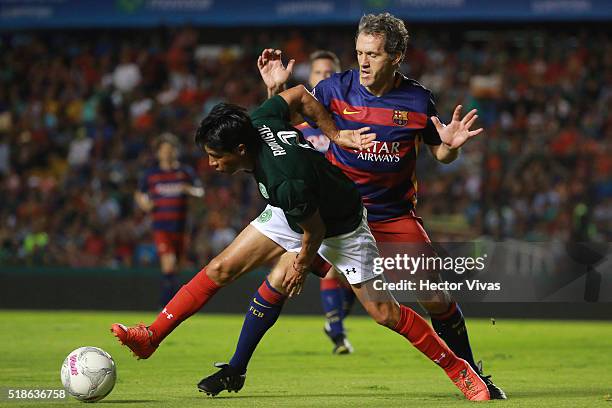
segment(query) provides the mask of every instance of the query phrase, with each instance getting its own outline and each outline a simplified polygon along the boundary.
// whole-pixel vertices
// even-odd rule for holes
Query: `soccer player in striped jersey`
[[[335,269],[331,268],[327,274],[320,281],[320,291],[321,303],[325,316],[324,332],[334,344],[333,353],[341,355],[353,353],[353,348],[347,338],[344,328],[344,319],[351,311],[355,300],[355,296],[350,286]],[[336,54],[327,50],[317,50],[309,56],[310,68],[308,83],[310,91],[321,81],[328,78],[333,74],[341,71],[340,61]],[[311,143],[316,150],[324,154],[327,152],[330,143],[328,138],[323,134],[319,128],[312,127],[306,121],[294,126],[301,131],[306,140]],[[258,61],[258,67],[263,70],[266,65],[270,68],[272,64],[268,65],[267,61],[273,52],[275,59],[283,57],[280,50],[266,49]],[[277,87],[271,82],[268,91],[268,97],[272,97],[284,88],[284,83]],[[294,61],[290,60],[283,74],[290,73],[293,67]]]
[[[177,279],[179,263],[184,251],[186,238],[186,225],[189,196],[203,197],[204,191],[192,168],[179,162],[178,155],[179,142],[175,135],[166,133],[161,135],[156,143],[156,149],[158,164],[146,171],[140,180],[138,190],[135,194],[136,203],[143,211],[152,213],[153,223],[153,235],[160,262],[162,274],[160,303],[164,305],[172,298],[178,289],[178,283]]]
[[[461,104],[455,108],[451,121],[447,126],[440,122],[431,92],[416,81],[406,77],[398,71],[407,46],[408,34],[403,21],[387,13],[376,15],[365,15],[360,21],[356,37],[356,51],[359,68],[335,74],[317,84],[313,90],[314,96],[330,111],[337,126],[342,129],[356,129],[368,125],[377,136],[374,146],[366,151],[347,149],[332,143],[326,155],[329,161],[338,167],[357,185],[368,213],[369,226],[378,243],[404,243],[413,250],[418,247],[418,255],[436,256],[421,220],[415,213],[417,186],[415,170],[417,153],[420,142],[424,142],[436,160],[442,163],[450,163],[458,157],[460,149],[469,139],[481,133],[483,129],[470,130],[478,117],[474,109],[461,118]],[[433,327],[455,353],[470,363],[487,384],[492,399],[506,399],[504,392],[491,381],[490,376],[483,376],[481,368],[474,360],[463,315],[449,291],[419,292],[419,301],[430,315]],[[280,50],[265,50],[260,58],[265,64],[257,63],[269,94],[282,90],[291,73],[291,66],[283,67]]]

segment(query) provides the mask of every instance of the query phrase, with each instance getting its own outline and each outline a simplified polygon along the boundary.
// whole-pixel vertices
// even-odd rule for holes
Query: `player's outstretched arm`
[[[453,114],[452,121],[447,125],[442,124],[437,116],[432,116],[431,119],[440,137],[443,144],[435,146],[429,146],[435,158],[442,163],[449,163],[455,160],[458,156],[460,148],[471,138],[483,132],[484,128],[479,128],[475,130],[470,130],[478,117],[476,108],[467,113],[462,120],[461,113],[462,105],[458,105],[455,109]]]
[[[189,195],[196,198],[200,198],[204,196],[205,192],[204,188],[202,187],[186,184],[183,187],[185,194]]]
[[[325,236],[326,228],[320,215],[317,209],[313,214],[298,224],[304,231],[302,239],[302,247],[292,266],[286,274],[282,285],[290,297],[300,294],[303,284],[308,273],[308,269],[314,260],[318,250]]]
[[[373,142],[376,137],[375,133],[367,133],[371,128],[366,127],[355,130],[338,130],[329,112],[308,92],[304,86],[298,85],[279,94],[288,104],[292,113],[298,113],[302,115],[313,119],[322,132],[333,142],[345,148],[362,150],[373,146]]]
[[[257,63],[260,74],[267,88],[269,98],[280,93],[286,88],[286,84],[292,72],[294,66],[295,60],[291,59],[285,67],[282,61],[282,51],[277,49],[265,49],[259,57]]]

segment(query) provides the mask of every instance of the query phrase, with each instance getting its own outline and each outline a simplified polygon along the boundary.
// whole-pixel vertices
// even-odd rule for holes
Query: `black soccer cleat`
[[[238,392],[244,385],[246,377],[246,373],[239,373],[237,370],[226,363],[215,363],[214,366],[221,369],[219,371],[201,380],[197,386],[200,392],[204,392],[209,396],[215,396],[224,390],[231,392]]]
[[[341,334],[336,336],[332,336],[331,332],[326,325],[324,328],[324,332],[332,342],[334,344],[334,348],[332,352],[334,354],[342,355],[346,354],[350,354],[354,351],[353,347],[348,340],[344,334]]]
[[[490,397],[491,400],[495,399],[502,400],[508,399],[504,391],[493,383],[491,379],[491,375],[483,375],[483,365],[481,360],[477,364],[478,368],[477,372],[479,376],[485,383],[489,391]]]

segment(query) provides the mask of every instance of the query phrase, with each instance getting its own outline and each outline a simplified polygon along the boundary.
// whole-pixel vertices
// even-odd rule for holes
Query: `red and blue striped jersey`
[[[177,168],[172,170],[162,170],[159,165],[147,170],[139,182],[139,190],[143,193],[148,194],[154,205],[152,212],[153,220],[153,228],[155,231],[184,232],[186,224],[188,201],[188,195],[184,190],[185,185],[198,186],[202,185],[191,167],[185,165],[181,165]]]
[[[313,95],[331,112],[338,129],[357,129],[368,125],[377,136],[374,146],[366,151],[347,150],[332,143],[326,154],[329,161],[340,168],[349,178],[355,182],[363,198],[363,202],[367,209],[369,221],[380,221],[405,215],[415,208],[417,198],[416,161],[420,139],[430,145],[440,145],[441,141],[430,117],[437,115],[431,92],[416,81],[397,74],[395,87],[381,97],[373,96],[359,81],[359,71],[351,70],[342,73],[338,73],[320,82],[313,90]]]

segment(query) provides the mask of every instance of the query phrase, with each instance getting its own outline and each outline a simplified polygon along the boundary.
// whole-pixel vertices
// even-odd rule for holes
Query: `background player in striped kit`
[[[408,43],[408,34],[403,21],[387,13],[376,15],[365,15],[360,21],[356,37],[356,51],[359,69],[336,74],[318,83],[312,93],[330,111],[337,126],[343,129],[352,129],[368,126],[378,135],[373,147],[364,152],[343,148],[332,143],[326,155],[329,161],[340,168],[357,185],[367,209],[370,228],[378,243],[402,243],[417,255],[435,256],[422,221],[415,213],[417,185],[415,172],[417,151],[421,141],[427,145],[435,159],[443,163],[450,163],[458,157],[459,149],[471,138],[481,133],[483,129],[470,130],[478,117],[474,109],[461,118],[461,104],[455,108],[451,122],[446,126],[440,122],[431,92],[416,81],[407,78],[398,71]],[[506,399],[505,394],[482,371],[473,356],[462,311],[447,291],[420,293],[420,302],[430,315],[433,327],[455,353],[470,363],[486,382],[492,399]],[[262,77],[270,90],[281,89],[290,74],[280,59],[280,52],[267,50],[266,67],[258,63]]]
[[[160,304],[164,305],[172,298],[178,289],[178,275],[180,261],[187,241],[186,225],[188,206],[188,196],[203,197],[204,191],[200,182],[192,168],[179,162],[178,158],[179,142],[177,137],[169,133],[163,133],[156,142],[157,165],[147,170],[139,182],[139,188],[135,195],[136,202],[142,210],[152,213],[153,223],[153,235],[160,262],[162,274]]]
[[[333,353],[341,355],[353,352],[353,348],[347,338],[343,322],[344,318],[349,314],[355,301],[355,296],[348,283],[335,269],[331,268],[327,274],[320,282],[320,289],[321,303],[325,316],[324,332],[334,344]],[[268,98],[283,90],[293,68],[294,60],[289,60],[286,70],[280,70],[272,64],[267,64],[268,59],[274,54],[273,58],[282,58],[281,50],[266,49],[258,60],[258,67],[262,72],[263,78],[267,79],[266,84],[268,88]],[[308,81],[310,91],[321,81],[328,78],[333,74],[341,71],[340,61],[336,54],[327,50],[319,50],[312,53],[309,58],[310,71]],[[310,126],[306,121],[294,126],[301,131],[303,135],[314,147],[318,152],[326,153],[329,147],[329,140],[318,128]],[[275,72],[265,72],[266,69],[273,69]],[[275,78],[278,74],[281,78]],[[328,269],[329,264],[325,263]]]

